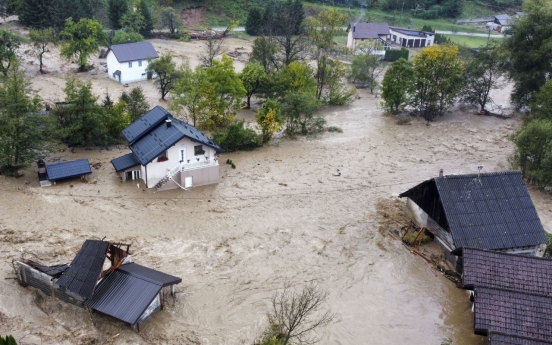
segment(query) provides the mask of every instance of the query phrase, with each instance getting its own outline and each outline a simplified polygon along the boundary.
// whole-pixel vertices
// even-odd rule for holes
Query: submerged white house
[[[116,45],[112,45],[109,49],[106,57],[108,73],[109,77],[123,84],[151,79],[152,75],[148,76],[146,69],[151,60],[159,58],[159,56],[150,42],[136,42]]]

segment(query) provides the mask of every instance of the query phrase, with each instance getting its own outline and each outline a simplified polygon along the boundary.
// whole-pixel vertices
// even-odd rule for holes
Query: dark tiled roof
[[[150,42],[138,42],[134,43],[129,43],[116,45],[112,45],[110,49],[114,54],[117,59],[120,63],[130,61],[141,60],[145,60],[149,58],[157,58],[159,57],[153,46]]]
[[[123,130],[123,134],[130,144],[130,148],[136,158],[142,165],[146,165],[180,140],[185,137],[214,149],[218,152],[224,152],[221,148],[200,131],[194,127],[175,118],[162,107],[156,106],[142,117]],[[165,120],[171,119],[171,127],[167,126]]]
[[[111,162],[117,172],[119,172],[140,164],[140,162],[133,153],[130,153],[111,160]]]
[[[361,38],[375,39],[379,38],[379,35],[389,35],[390,33],[389,27],[387,23],[350,23],[348,29],[353,31],[353,39],[363,39]]]
[[[130,143],[132,143],[140,138],[144,135],[154,127],[165,121],[165,120],[169,114],[165,109],[160,106],[156,106],[129,126],[122,131],[122,133],[126,140]]]
[[[84,304],[98,311],[114,317],[128,323],[133,324],[137,322],[142,314],[162,288],[169,285],[180,283],[182,279],[133,263],[129,263],[121,266],[104,279],[99,285],[92,298]]]
[[[529,338],[512,335],[503,334],[494,332],[490,332],[488,339],[488,345],[548,345],[552,344],[552,342],[543,341],[535,340]]]
[[[164,287],[165,286],[181,283],[182,279],[168,274],[133,263],[122,265],[117,269],[127,273],[153,282]]]
[[[97,240],[86,240],[81,248],[71,263],[70,267],[61,277],[56,283],[60,287],[77,295],[83,298],[90,298],[94,291],[95,286],[102,270],[109,243]]]
[[[434,35],[434,33],[417,30],[408,29],[404,28],[390,27],[391,30],[397,32],[401,33],[405,35],[419,37],[423,38]]]
[[[424,211],[434,217],[432,209],[442,209],[446,219],[438,221],[446,230],[450,229],[456,248],[465,247],[488,249],[502,249],[534,246],[547,243],[547,238],[537,213],[525,186],[520,172],[515,171],[506,172],[443,176],[427,181],[399,195],[399,197],[408,197],[418,204]],[[434,184],[439,197],[437,202],[431,199],[432,195],[422,195],[419,190],[427,187]]]
[[[465,288],[472,289],[477,286],[506,289],[521,292],[542,295],[552,297],[552,259],[543,258],[531,256],[525,256],[468,248],[463,248],[462,253],[463,261],[463,284]]]
[[[49,266],[46,266],[30,260],[28,260],[28,263],[33,267],[39,271],[51,276],[57,276],[63,273],[69,268],[69,264],[61,264]]]
[[[46,165],[46,169],[49,180],[56,180],[74,177],[83,175],[87,174],[91,174],[91,170],[90,165],[88,159],[80,159],[78,160],[72,161]]]
[[[552,341],[552,298],[524,293],[498,289],[494,289],[482,287],[476,287],[475,292],[474,315],[475,320],[474,325],[476,334],[486,335],[489,331],[524,337],[529,339],[543,341]]]

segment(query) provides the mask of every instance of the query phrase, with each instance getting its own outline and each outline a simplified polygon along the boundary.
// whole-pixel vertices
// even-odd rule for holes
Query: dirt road
[[[66,181],[49,188],[39,188],[35,165],[20,179],[0,177],[0,334],[11,333],[24,344],[192,344],[218,345],[249,344],[265,328],[269,297],[287,281],[298,287],[313,279],[330,292],[329,306],[337,315],[336,321],[320,333],[321,344],[439,344],[444,337],[451,337],[456,345],[486,344],[486,338],[473,335],[473,316],[466,293],[432,270],[421,258],[409,253],[388,231],[403,221],[402,202],[395,199],[399,193],[424,180],[436,176],[442,167],[447,174],[476,172],[479,164],[488,172],[506,169],[512,144],[507,137],[520,124],[518,119],[505,120],[457,111],[449,112],[428,127],[421,119],[414,119],[411,125],[398,126],[393,118],[383,116],[377,105],[380,100],[361,90],[360,97],[352,106],[322,109],[328,124],[341,127],[344,133],[326,133],[313,138],[284,139],[256,151],[222,154],[220,163],[232,158],[237,169],[221,164],[221,183],[185,191],[177,190],[162,192],[144,189],[143,183],[121,183],[108,161],[128,151],[124,149],[105,151],[81,149],[54,153],[48,160],[87,157],[92,164],[100,162],[103,166],[93,170],[93,184],[84,184],[79,181]],[[50,264],[70,261],[85,238],[104,239],[129,242],[135,262],[184,278],[175,300],[164,311],[157,313],[139,334],[111,318],[87,312],[19,286],[13,278],[10,261],[23,255]],[[531,190],[532,195],[545,227],[550,228],[552,217],[550,197]],[[46,92],[59,95],[63,76],[52,73],[34,83],[51,86]],[[100,75],[91,77],[97,91],[109,83]],[[498,102],[507,102],[507,88],[498,95]],[[251,120],[254,112],[246,111],[239,116]],[[338,167],[342,176],[332,176]],[[155,95],[148,98],[155,105]]]

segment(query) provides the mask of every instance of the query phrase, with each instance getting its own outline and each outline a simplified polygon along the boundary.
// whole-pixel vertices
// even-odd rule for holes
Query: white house
[[[140,81],[147,80],[148,76],[146,72],[146,69],[150,60],[160,58],[150,42],[137,42],[135,43],[131,43],[115,45],[112,45],[109,49],[106,57],[109,77],[123,84]]]
[[[402,47],[411,48],[421,48],[434,45],[435,33],[431,32],[394,27],[390,27],[391,41],[392,43],[401,45]]]
[[[146,184],[147,188],[156,188],[160,190],[206,185],[219,182],[219,174],[218,153],[224,152],[218,145],[194,127],[175,118],[162,107],[157,106],[122,131],[123,135],[129,142],[130,153],[112,160],[112,164],[121,177],[122,181],[142,179]]]
[[[391,47],[387,41],[390,37],[390,31],[387,23],[350,23],[347,29],[348,34],[347,47],[353,49],[353,54],[357,50],[359,42],[370,42],[374,49],[371,54],[382,56],[385,55],[385,50],[391,49]]]
[[[502,14],[494,16],[494,20],[493,22],[489,22],[487,23],[487,27],[492,30],[502,33],[503,33],[510,28],[511,28],[512,23],[512,19],[509,15],[505,14]]]

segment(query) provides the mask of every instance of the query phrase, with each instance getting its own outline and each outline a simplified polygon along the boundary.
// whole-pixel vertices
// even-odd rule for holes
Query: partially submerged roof
[[[425,38],[429,36],[433,36],[436,35],[432,32],[428,32],[419,30],[415,30],[411,29],[394,27],[390,27],[390,30],[393,31],[398,32],[405,35],[420,38]]]
[[[455,248],[468,247],[486,249],[502,249],[537,246],[548,242],[542,225],[519,171],[509,171],[505,172],[462,175],[450,175],[431,179],[422,183],[399,195],[399,197],[407,197],[412,200],[444,229],[451,232]]]
[[[64,273],[69,267],[69,265],[67,264],[60,264],[48,266],[40,264],[40,263],[32,261],[33,260],[22,260],[22,262],[36,269],[41,272],[53,277],[57,277]]]
[[[90,298],[94,292],[94,289],[101,273],[107,251],[109,246],[109,242],[97,240],[86,240],[81,248],[71,263],[70,266],[56,283],[56,285],[82,298]]]
[[[387,23],[350,23],[347,29],[347,32],[352,31],[353,33],[353,39],[361,39],[365,38],[371,39],[375,39],[379,38],[379,35],[389,35],[390,33],[389,27]]]
[[[125,170],[134,166],[140,165],[140,162],[133,153],[129,153],[125,155],[111,160],[111,162],[117,172],[120,172]]]
[[[464,288],[468,289],[472,289],[477,286],[482,286],[492,288],[499,288],[552,297],[552,259],[530,256],[524,256],[477,249],[469,248],[462,248],[462,255],[463,274],[462,279]]]
[[[490,332],[488,339],[488,345],[548,345],[552,344],[552,342],[535,340],[530,338],[513,335],[504,334],[495,332]]]
[[[474,321],[475,334],[487,335],[490,331],[508,335],[520,336],[532,340],[550,342],[552,341],[552,298],[548,297],[500,289],[494,289],[483,287],[476,287],[475,292],[474,315]]]
[[[88,174],[92,173],[88,159],[81,159],[77,160],[52,164],[47,164],[46,169],[47,175],[49,180],[56,180],[74,177]]]
[[[114,54],[117,59],[120,63],[124,62],[140,60],[145,60],[151,58],[157,58],[159,57],[152,44],[149,42],[144,41],[144,42],[127,43],[125,44],[113,45],[109,48]]]
[[[121,132],[127,141],[131,144],[145,135],[153,128],[165,121],[170,113],[166,111],[162,106],[156,106],[126,128]]]
[[[500,25],[505,26],[510,25],[510,22],[511,18],[509,15],[505,14],[499,14],[501,15],[497,15],[493,18],[498,21]]]
[[[98,286],[92,298],[85,302],[85,305],[93,309],[116,318],[132,325],[137,322],[159,292],[165,286],[180,283],[182,279],[136,264],[132,263],[123,265],[103,279]]]

